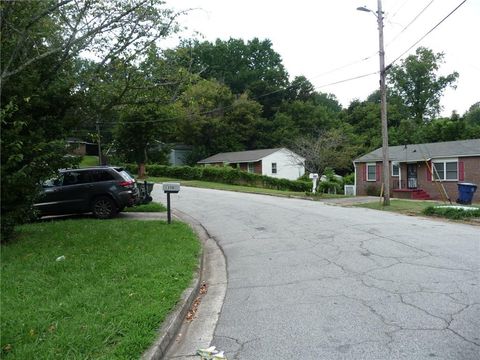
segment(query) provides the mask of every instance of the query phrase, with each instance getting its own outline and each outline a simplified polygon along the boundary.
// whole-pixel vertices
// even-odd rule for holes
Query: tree
[[[32,205],[37,197],[39,183],[54,174],[54,170],[72,165],[73,159],[60,156],[65,150],[65,143],[61,141],[49,141],[44,139],[42,135],[36,128],[28,126],[28,120],[15,119],[18,112],[17,106],[11,102],[0,110],[2,133],[0,142],[1,146],[1,177],[2,181],[1,192],[1,241],[4,242],[10,239],[15,225],[30,220],[33,216],[33,210]]]
[[[435,53],[431,50],[420,46],[416,51],[415,55],[410,55],[398,65],[393,65],[388,72],[388,78],[390,90],[392,95],[400,97],[403,101],[407,108],[410,116],[418,125],[432,120],[441,111],[440,99],[444,91],[448,86],[455,87],[454,83],[458,77],[458,73],[454,72],[445,76],[438,76],[437,73],[444,57],[444,53]]]
[[[139,176],[143,177],[144,164],[152,159],[159,160],[165,160],[164,154],[167,150],[167,144],[175,139],[175,121],[185,113],[178,102],[179,97],[188,87],[192,81],[198,81],[198,77],[190,73],[185,69],[166,61],[162,53],[156,46],[152,45],[147,52],[145,60],[138,65],[121,63],[108,67],[101,78],[102,82],[95,85],[90,92],[94,92],[98,96],[88,96],[91,100],[89,109],[95,110],[96,115],[104,119],[110,119],[114,124],[118,120],[114,134],[114,142],[112,148],[127,161],[132,161],[138,164]]]
[[[286,100],[296,100],[305,101],[312,100],[315,94],[315,89],[312,83],[304,76],[297,76],[289,85],[286,91]]]
[[[201,80],[191,85],[180,97],[180,102],[183,108],[183,115],[178,118],[176,132],[177,140],[194,146],[194,154],[191,160],[195,161],[207,156],[220,152],[237,151],[258,147],[259,131],[262,121],[261,115],[262,109],[259,103],[248,98],[247,93],[239,96],[234,96],[228,87],[214,80]]]
[[[327,167],[339,170],[345,170],[351,168],[351,162],[357,150],[355,147],[351,146],[348,138],[342,129],[334,129],[320,133],[316,136],[303,136],[296,139],[290,144],[290,149],[305,159],[305,167],[308,172],[322,175]],[[292,162],[298,163],[299,159],[294,158]]]
[[[480,126],[480,102],[477,102],[471,106],[468,111],[464,114],[464,118],[467,124],[474,126]]]
[[[119,57],[130,59],[137,57],[148,45],[165,36],[175,29],[175,19],[179,14],[161,7],[163,1],[153,0],[140,0],[124,1],[120,0],[100,1],[85,1],[65,0],[59,1],[48,0],[44,1],[11,1],[2,4],[2,70],[0,74],[0,84],[2,85],[16,75],[26,70],[42,60],[53,55],[58,56],[57,62],[52,70],[54,72],[61,68],[63,63],[85,52],[92,52],[99,60],[99,64],[105,64]]]
[[[380,147],[382,142],[381,137],[380,106],[379,104],[366,101],[365,103],[358,100],[353,100],[344,113],[345,119],[348,124],[352,126],[355,137],[358,142],[362,144],[363,152],[368,152]]]
[[[230,127],[232,136],[232,143],[234,144],[231,150],[257,149],[259,141],[259,128],[264,120],[261,118],[262,110],[262,106],[257,102],[248,98],[247,94],[243,94],[233,101],[231,108],[226,111],[225,118],[226,124]]]
[[[237,95],[248,93],[251,99],[258,101],[263,107],[263,116],[271,118],[284,98],[284,91],[288,83],[288,75],[283,65],[280,55],[274,51],[273,46],[270,40],[260,40],[255,38],[246,42],[241,39],[230,39],[226,41],[218,39],[214,43],[208,42],[187,42],[174,51],[169,52],[167,56],[172,61],[180,63],[183,67],[191,69],[192,72],[197,73],[204,79],[214,79],[230,88],[233,94]]]
[[[226,124],[225,117],[226,111],[230,110],[234,99],[234,97],[229,88],[214,80],[201,80],[191,86],[180,96],[179,100],[183,109],[183,115],[177,120],[176,127],[177,140],[184,143],[194,146],[194,160],[199,160],[204,157],[219,152],[237,150],[235,147],[235,142],[232,138],[234,130]]]
[[[144,177],[144,164],[148,162],[151,152],[157,150],[161,150],[162,141],[168,138],[172,132],[173,123],[169,120],[177,114],[173,105],[169,106],[162,106],[148,105],[146,106],[134,106],[126,108],[121,114],[115,132],[115,146],[117,153],[123,155],[126,161],[137,163],[139,170],[139,177]]]
[[[175,30],[175,20],[178,15],[162,7],[163,2],[154,0],[109,1],[38,0],[34,1],[15,1],[1,2],[0,13],[2,55],[0,59],[0,79],[2,142],[1,164],[2,168],[2,239],[8,238],[14,225],[27,219],[40,182],[61,167],[72,165],[71,158],[66,156],[65,138],[77,124],[79,117],[74,115],[89,107],[85,99],[104,72],[105,67],[125,64],[135,58],[142,58],[149,45]],[[80,58],[87,54],[95,59],[89,63],[88,71],[84,71],[86,62]]]

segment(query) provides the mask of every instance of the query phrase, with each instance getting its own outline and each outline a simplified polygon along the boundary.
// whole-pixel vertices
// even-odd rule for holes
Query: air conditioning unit
[[[344,185],[344,194],[350,196],[356,196],[356,190],[355,185]]]

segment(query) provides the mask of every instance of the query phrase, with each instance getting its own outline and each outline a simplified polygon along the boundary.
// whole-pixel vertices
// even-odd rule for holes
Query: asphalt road
[[[480,227],[437,221],[359,208],[349,208],[302,200],[183,187],[180,193],[172,196],[172,206],[199,220],[221,246],[226,256],[228,276],[227,292],[212,344],[225,351],[229,359],[422,359],[480,359],[480,292],[479,287]],[[156,188],[153,197],[165,203],[165,196]]]

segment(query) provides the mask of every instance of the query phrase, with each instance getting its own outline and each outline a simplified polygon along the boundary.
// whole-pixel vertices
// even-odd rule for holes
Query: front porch
[[[395,179],[393,180],[392,193],[393,197],[398,198],[404,199],[421,200],[432,200],[431,196],[424,190],[421,188],[421,184],[419,184],[417,179],[399,180]]]

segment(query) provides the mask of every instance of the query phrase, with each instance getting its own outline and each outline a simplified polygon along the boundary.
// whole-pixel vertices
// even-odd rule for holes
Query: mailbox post
[[[168,224],[172,223],[171,222],[171,211],[170,194],[173,193],[178,193],[180,190],[180,184],[178,183],[163,183],[163,187],[162,185],[163,190],[167,195],[167,212]]]
[[[312,193],[314,194],[316,193],[317,181],[319,177],[320,176],[316,173],[311,173],[310,175],[309,173],[309,178],[312,179]]]

